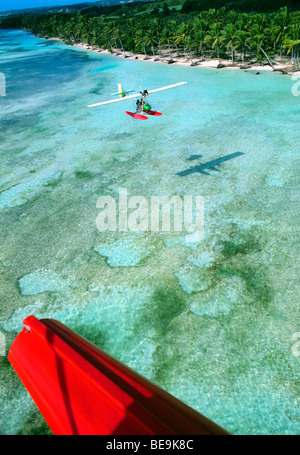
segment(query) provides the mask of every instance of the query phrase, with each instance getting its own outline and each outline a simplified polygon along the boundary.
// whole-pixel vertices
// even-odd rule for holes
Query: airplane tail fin
[[[120,94],[119,96],[121,97],[121,98],[125,96],[124,93],[121,92],[123,92],[122,85],[121,83],[118,83],[118,90]]]

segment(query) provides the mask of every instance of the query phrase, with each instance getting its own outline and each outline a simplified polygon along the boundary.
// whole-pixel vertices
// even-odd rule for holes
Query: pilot
[[[136,112],[139,112],[137,111],[142,110],[142,107],[144,103],[142,98],[140,101],[139,98],[136,102]]]

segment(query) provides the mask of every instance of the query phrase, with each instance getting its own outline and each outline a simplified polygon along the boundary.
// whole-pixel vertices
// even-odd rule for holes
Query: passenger
[[[141,100],[137,100],[136,104],[137,108],[137,111],[136,112],[140,111],[138,110],[143,110],[143,107],[145,103],[145,99],[149,94],[150,93],[146,90],[142,91],[140,91],[140,92],[142,96]]]
[[[139,110],[142,110],[142,106],[144,105],[143,99],[139,100],[139,98],[136,102],[136,112],[137,114]]]

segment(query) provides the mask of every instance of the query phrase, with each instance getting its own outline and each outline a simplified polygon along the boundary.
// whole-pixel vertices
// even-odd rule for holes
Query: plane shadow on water
[[[205,171],[213,170],[214,171],[221,172],[220,169],[219,169],[215,167],[218,166],[227,161],[242,155],[244,155],[244,153],[240,152],[237,152],[230,154],[207,162],[190,168],[186,170],[177,173],[175,174],[182,177],[195,173],[200,173],[204,175],[211,175],[210,173]],[[192,155],[186,160],[191,161],[201,158],[203,156],[201,155]]]

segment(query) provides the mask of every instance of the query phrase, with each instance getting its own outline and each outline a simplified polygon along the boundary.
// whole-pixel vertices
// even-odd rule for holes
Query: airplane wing
[[[140,93],[136,93],[136,94],[131,95],[120,98],[102,102],[89,105],[87,106],[90,107],[94,107],[112,103],[126,100],[138,97],[142,96],[141,95]],[[149,91],[148,94],[164,90],[178,86],[188,83],[186,82],[182,82],[174,84],[167,86],[166,86],[156,89]]]
[[[181,82],[179,83],[174,84],[167,86],[166,86],[156,89],[152,90],[148,92],[149,94],[160,91],[164,90],[178,86],[186,84],[188,82]]]
[[[124,97],[123,98],[119,98],[112,100],[102,102],[89,105],[86,107],[94,107],[108,104],[121,101],[127,100],[133,98],[139,97],[142,95],[139,93],[137,94],[136,94]]]

